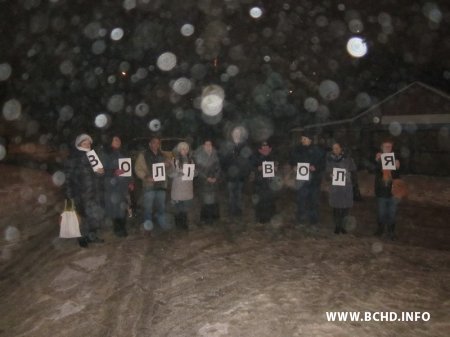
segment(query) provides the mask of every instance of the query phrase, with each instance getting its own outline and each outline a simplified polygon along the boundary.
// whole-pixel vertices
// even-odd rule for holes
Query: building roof
[[[351,118],[342,120],[308,125],[291,129],[291,132],[300,131],[306,129],[320,128],[335,125],[340,125],[353,122],[366,116],[381,116],[381,124],[386,124],[396,121],[401,123],[412,122],[420,124],[430,123],[435,124],[450,123],[450,95],[419,81],[415,81],[370,107],[366,110]]]

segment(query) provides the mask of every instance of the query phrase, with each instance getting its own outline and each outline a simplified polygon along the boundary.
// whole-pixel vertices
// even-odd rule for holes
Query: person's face
[[[301,138],[301,143],[303,146],[307,146],[311,145],[312,140],[310,138],[303,136]]]
[[[91,145],[92,145],[90,141],[86,139],[87,140],[85,140],[80,143],[80,147],[82,147],[82,148],[90,150],[91,149]]]
[[[381,145],[381,149],[383,153],[391,153],[393,148],[393,144],[389,142],[386,142]]]
[[[237,128],[233,130],[232,135],[232,139],[235,144],[237,144],[241,142],[243,136],[241,130],[238,128]]]
[[[207,154],[211,154],[213,149],[213,147],[211,141],[206,141],[203,146],[204,149]]]
[[[341,148],[340,144],[333,144],[332,149],[333,154],[334,154],[338,156],[338,155],[342,154],[342,146]]]
[[[113,149],[119,149],[121,146],[121,139],[119,137],[115,136],[116,137],[113,137],[111,145]]]
[[[152,152],[156,153],[159,150],[160,146],[161,143],[159,139],[155,138],[150,141],[149,146]]]
[[[180,155],[184,157],[188,155],[189,149],[185,147],[182,147],[179,151]]]

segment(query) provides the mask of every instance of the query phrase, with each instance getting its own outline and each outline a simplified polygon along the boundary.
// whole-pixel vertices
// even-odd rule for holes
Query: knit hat
[[[75,142],[75,147],[79,146],[83,141],[88,140],[92,145],[93,141],[92,138],[87,134],[81,134],[77,136]]]

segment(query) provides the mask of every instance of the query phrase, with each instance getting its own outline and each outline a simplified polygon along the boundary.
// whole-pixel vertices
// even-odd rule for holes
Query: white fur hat
[[[176,151],[179,153],[181,149],[185,148],[186,149],[189,151],[190,147],[188,143],[186,142],[182,142],[178,143],[178,144],[176,148]]]
[[[81,134],[76,137],[75,144],[76,147],[80,145],[83,141],[88,140],[89,140],[92,145],[93,141],[91,137],[87,134]]]

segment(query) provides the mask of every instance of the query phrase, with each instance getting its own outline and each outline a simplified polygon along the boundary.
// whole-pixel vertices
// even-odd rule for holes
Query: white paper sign
[[[98,156],[95,151],[96,150],[91,150],[86,153],[87,156],[91,166],[94,171],[95,171],[104,167],[103,166]]]
[[[124,173],[121,174],[120,177],[131,177],[132,175],[132,169],[131,158],[120,158],[119,161],[119,169],[123,171]]]
[[[263,178],[268,178],[275,177],[275,163],[272,161],[266,161],[262,162],[262,172]]]
[[[183,170],[182,181],[192,181],[194,178],[195,168],[195,164],[183,164]]]
[[[303,180],[308,181],[310,178],[310,164],[308,163],[298,163],[297,166],[297,174],[296,179],[299,180]]]
[[[156,164],[152,164],[152,171],[153,175],[152,177],[154,181],[165,181],[166,179],[165,164],[163,163],[154,163]]]
[[[381,156],[382,169],[385,170],[396,170],[395,161],[395,157],[394,153],[382,153]]]
[[[338,168],[333,168],[333,174],[332,181],[332,185],[337,186],[345,186],[346,184],[346,169]]]

